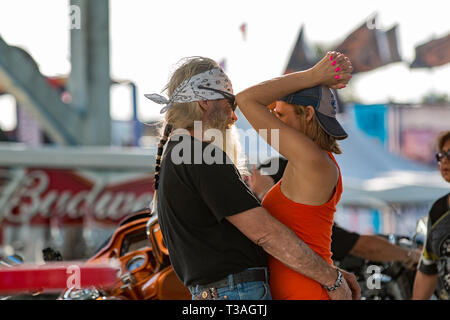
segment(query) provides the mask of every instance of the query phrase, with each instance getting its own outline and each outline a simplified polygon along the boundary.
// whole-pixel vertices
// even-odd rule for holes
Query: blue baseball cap
[[[346,139],[348,135],[339,123],[336,118],[337,101],[331,89],[325,86],[318,85],[314,87],[301,90],[293,93],[279,99],[289,104],[305,106],[311,106],[314,108],[319,124],[325,132],[339,140]]]

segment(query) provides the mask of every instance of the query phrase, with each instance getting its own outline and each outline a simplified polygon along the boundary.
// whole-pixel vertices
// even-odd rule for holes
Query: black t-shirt
[[[360,236],[358,233],[348,231],[342,228],[335,224],[333,224],[332,231],[332,241],[331,246],[332,256],[332,260],[339,261],[346,257],[350,252],[358,240]]]
[[[266,266],[266,255],[262,248],[252,242],[225,218],[260,206],[260,202],[243,181],[237,169],[222,150],[210,144],[198,140],[189,135],[180,135],[170,138],[161,165],[159,187],[157,195],[158,215],[164,240],[168,248],[171,262],[176,273],[185,285],[205,284],[219,280],[230,274],[240,272],[247,268]]]
[[[439,298],[445,300],[450,300],[450,208],[448,202],[449,193],[436,201],[432,206],[429,213],[426,242],[418,268],[423,273],[429,275],[438,274],[438,278],[437,289]]]

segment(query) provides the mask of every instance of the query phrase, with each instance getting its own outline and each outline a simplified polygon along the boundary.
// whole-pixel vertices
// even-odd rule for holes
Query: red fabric
[[[342,181],[339,166],[331,153],[328,153],[339,169],[339,177],[335,192],[331,199],[325,204],[318,206],[308,205],[297,203],[289,199],[282,193],[281,188],[282,179],[268,192],[262,202],[263,207],[271,214],[281,222],[291,229],[314,251],[332,265],[331,237],[334,214],[342,193]],[[326,290],[317,282],[291,269],[273,257],[269,255],[268,260],[270,272],[270,286],[273,299],[278,300],[324,300],[329,299]]]
[[[14,266],[9,268],[0,268],[0,293],[9,293],[38,290],[57,291],[71,287],[78,288],[85,288],[93,286],[100,286],[107,287],[116,283],[118,269],[110,264],[100,263],[87,264],[76,262],[53,262],[42,265],[27,264]]]

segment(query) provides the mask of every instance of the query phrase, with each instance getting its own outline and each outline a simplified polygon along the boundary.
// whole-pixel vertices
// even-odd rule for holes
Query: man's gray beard
[[[242,152],[242,148],[240,143],[238,130],[235,125],[230,125],[230,120],[223,120],[227,116],[222,114],[220,110],[215,110],[218,111],[214,113],[212,119],[206,123],[203,124],[203,134],[207,133],[207,129],[214,129],[220,131],[222,139],[210,139],[207,136],[205,141],[208,141],[222,150],[223,150],[232,161],[242,175],[244,176],[251,175],[246,165],[246,160],[245,156]]]

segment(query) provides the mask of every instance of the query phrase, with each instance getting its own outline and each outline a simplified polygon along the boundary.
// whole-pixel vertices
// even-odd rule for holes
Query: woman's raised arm
[[[324,161],[323,155],[319,148],[313,141],[297,130],[286,125],[268,110],[267,106],[282,97],[291,93],[318,85],[324,85],[334,89],[344,88],[352,76],[350,74],[353,69],[350,60],[342,54],[335,52],[328,52],[326,56],[313,67],[310,69],[281,76],[261,83],[246,89],[236,95],[236,102],[246,118],[259,134],[261,129],[267,129],[267,136],[261,135],[270,145],[294,164],[307,161],[313,164]],[[272,141],[273,130],[278,130],[279,139]]]

